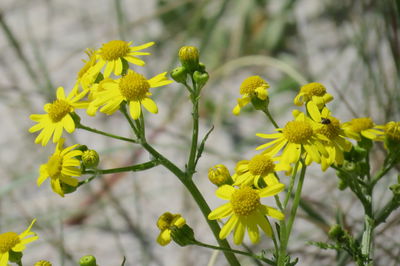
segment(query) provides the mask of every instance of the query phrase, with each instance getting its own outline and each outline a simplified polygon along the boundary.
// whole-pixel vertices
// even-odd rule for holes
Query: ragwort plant
[[[359,265],[374,265],[374,229],[379,225],[400,205],[400,180],[389,187],[392,197],[383,208],[377,210],[373,203],[373,192],[380,180],[400,161],[400,122],[390,122],[385,125],[376,125],[370,117],[356,118],[344,123],[334,116],[327,106],[333,99],[323,84],[315,82],[303,85],[293,103],[300,108],[292,111],[293,119],[280,126],[269,111],[269,83],[259,76],[250,76],[243,81],[239,90],[241,96],[232,111],[237,117],[243,108],[253,108],[264,113],[275,128],[275,132],[261,132],[256,136],[267,141],[254,149],[260,152],[251,158],[245,158],[237,163],[232,175],[227,167],[220,164],[210,167],[207,178],[217,187],[216,196],[227,202],[212,211],[194,181],[196,167],[205,147],[207,139],[213,128],[203,137],[199,137],[199,103],[202,91],[209,78],[205,65],[199,61],[199,51],[194,46],[184,46],[179,51],[180,66],[171,71],[170,75],[175,82],[182,84],[187,91],[192,107],[193,130],[184,169],[177,166],[172,159],[164,156],[146,140],[146,117],[148,113],[157,114],[158,108],[151,96],[161,87],[172,83],[165,72],[149,78],[132,69],[130,64],[144,66],[145,62],[139,57],[150,53],[141,51],[155,44],[151,42],[133,47],[131,42],[112,40],[97,50],[87,50],[88,59],[78,73],[75,85],[66,96],[64,88],[58,87],[55,101],[44,106],[45,114],[34,114],[29,117],[37,123],[28,130],[33,133],[40,131],[34,142],[46,146],[50,141],[55,144],[55,150],[46,163],[40,166],[37,186],[43,185],[49,180],[51,189],[62,198],[71,193],[78,193],[77,189],[106,174],[145,170],[162,165],[178,178],[196,202],[217,242],[217,246],[199,242],[182,214],[174,214],[166,210],[155,223],[160,230],[159,235],[154,237],[159,245],[164,246],[173,241],[181,246],[193,245],[222,251],[229,265],[240,265],[241,256],[246,256],[270,265],[295,265],[299,259],[290,257],[289,242],[299,205],[307,169],[312,163],[319,164],[322,172],[331,167],[336,171],[342,193],[352,192],[359,200],[364,210],[364,224],[361,237],[353,236],[340,224],[333,225],[329,232],[330,242],[309,242],[325,249],[333,249],[346,252]],[[64,148],[65,132],[72,134],[76,128],[143,147],[151,156],[151,161],[126,167],[107,169],[99,169],[100,154],[84,145],[74,144]],[[10,232],[0,234],[0,266],[5,266],[12,262],[22,266],[22,253],[26,244],[39,238],[31,229],[35,219],[27,230],[20,235]],[[111,116],[118,112],[123,114],[135,137],[131,138],[116,135],[83,125],[84,119],[74,112],[79,108],[86,109],[86,113],[92,117],[101,113]],[[246,242],[246,235],[253,244],[266,237],[272,241],[273,249],[257,253],[232,248],[227,239],[232,233],[233,245],[239,246]],[[369,160],[373,145],[382,141],[387,154],[384,163],[376,173],[371,172]],[[80,265],[96,265],[96,259],[92,256],[81,257]],[[273,197],[276,206],[268,206],[262,202],[265,197]],[[41,260],[34,265],[51,265],[49,261]]]

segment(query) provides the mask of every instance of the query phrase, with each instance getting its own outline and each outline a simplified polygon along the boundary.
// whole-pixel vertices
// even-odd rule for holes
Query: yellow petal
[[[136,120],[140,117],[141,111],[141,109],[140,102],[136,101],[130,101],[129,104],[129,110],[131,117],[135,120]]]
[[[150,112],[154,114],[158,113],[158,109],[156,103],[150,98],[144,98],[141,102],[142,105]]]

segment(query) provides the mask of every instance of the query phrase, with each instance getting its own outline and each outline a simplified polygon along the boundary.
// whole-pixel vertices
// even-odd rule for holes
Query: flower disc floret
[[[250,187],[245,186],[235,191],[232,195],[231,202],[233,211],[236,215],[241,216],[247,216],[253,213],[261,205],[260,198],[259,194],[253,189]]]
[[[16,245],[19,243],[20,243],[20,239],[17,233],[13,232],[5,232],[7,233],[0,234],[0,254],[3,253],[5,253],[9,251]]]
[[[250,76],[243,81],[240,87],[240,94],[248,94],[255,93],[256,89],[260,87],[263,87],[268,88],[269,86],[270,85],[259,76]]]
[[[49,116],[52,121],[52,122],[56,123],[60,121],[68,114],[73,110],[72,106],[66,101],[61,99],[57,99],[51,104],[50,105],[48,111]]]
[[[309,122],[305,121],[289,121],[285,126],[282,131],[282,132],[287,140],[292,143],[301,144],[306,141],[310,139],[313,135],[313,129]]]
[[[121,57],[123,57],[127,55],[129,51],[129,43],[125,41],[119,40],[112,40],[107,43],[103,44],[101,50],[102,48],[101,57],[105,60],[110,61],[115,60]]]
[[[129,72],[128,74],[122,77],[119,86],[122,96],[124,96],[127,100],[132,101],[139,101],[143,99],[147,96],[147,94],[149,91],[150,85],[146,78],[142,75],[135,72]]]
[[[340,121],[337,119],[333,117],[328,118],[323,118],[320,124],[322,125],[317,129],[317,132],[325,136],[330,139],[333,139],[337,137],[341,132]]]
[[[275,168],[275,165],[272,159],[268,155],[264,155],[260,154],[259,155],[255,155],[250,161],[248,166],[249,170],[250,173],[254,175],[264,175],[270,172],[273,172]]]
[[[323,85],[319,83],[315,82],[304,85],[304,86],[301,87],[301,92],[302,92],[309,96],[323,96],[326,92],[326,87]]]

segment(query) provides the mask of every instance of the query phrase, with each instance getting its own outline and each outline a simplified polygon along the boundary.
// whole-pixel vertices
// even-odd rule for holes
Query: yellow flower
[[[256,148],[258,150],[267,148],[263,153],[273,156],[283,149],[282,153],[280,157],[280,161],[289,164],[297,162],[300,158],[302,154],[306,157],[309,156],[311,160],[320,163],[322,156],[328,157],[329,155],[322,142],[324,138],[314,130],[313,124],[314,122],[309,118],[304,115],[304,113],[300,113],[296,115],[295,120],[289,122],[282,128],[276,129],[279,133],[269,134],[255,134],[259,137],[267,139],[275,139]],[[311,164],[311,161],[307,162]]]
[[[83,90],[87,90],[88,89],[92,86],[96,79],[100,71],[102,66],[100,64],[96,64],[96,56],[95,52],[91,49],[87,49],[86,54],[88,55],[89,59],[88,61],[83,60],[84,64],[85,63],[78,73],[77,78],[77,82],[76,86],[80,85],[83,89]]]
[[[339,165],[343,164],[344,158],[343,151],[347,152],[351,150],[352,144],[345,138],[346,136],[342,127],[342,123],[336,118],[332,116],[328,108],[325,107],[320,111],[317,106],[314,102],[311,101],[307,103],[307,110],[310,116],[315,122],[315,131],[323,136],[327,140],[323,142],[328,153],[330,157],[321,157],[321,168],[324,172],[330,165],[334,164]],[[306,165],[307,161],[311,160],[309,155],[306,159]]]
[[[217,164],[209,169],[208,173],[208,177],[211,183],[212,183],[217,186],[220,186],[226,184],[232,184],[232,179],[229,171],[226,166],[221,164]]]
[[[251,160],[243,160],[238,162],[235,170],[236,172],[232,177],[234,181],[234,185],[239,186],[249,186],[253,185],[259,189],[259,178],[263,179],[268,186],[278,183],[278,180],[275,175],[275,171],[283,171],[289,172],[291,169],[290,165],[283,163],[276,164],[273,162],[279,159],[277,158],[273,158],[267,154],[259,154],[254,156]]]
[[[158,108],[154,101],[149,97],[151,94],[148,89],[163,86],[172,83],[172,81],[166,78],[166,72],[160,74],[148,80],[142,75],[130,69],[126,75],[115,81],[106,82],[102,85],[104,90],[98,93],[95,100],[89,104],[88,111],[90,111],[89,115],[94,115],[97,109],[102,106],[100,111],[109,115],[110,115],[119,109],[121,102],[126,101],[129,105],[129,110],[130,114],[133,119],[139,119],[141,112],[141,104],[151,113],[158,113]]]
[[[269,88],[269,84],[259,76],[250,76],[243,81],[240,87],[240,93],[242,96],[242,98],[237,99],[237,104],[231,112],[235,115],[239,115],[242,108],[250,102],[253,97],[255,97],[261,100],[266,100],[268,96],[268,93],[267,88]]]
[[[356,118],[344,123],[343,126],[344,131],[347,136],[356,140],[359,141],[361,140],[361,136],[371,140],[382,140],[384,133],[382,130],[386,127],[385,126],[379,125],[375,125],[371,118],[369,117],[364,117],[362,118]]]
[[[38,237],[35,232],[30,231],[32,227],[36,220],[34,218],[29,227],[25,231],[18,235],[17,233],[13,232],[7,232],[0,235],[0,266],[7,266],[10,254],[9,253],[10,251],[17,252],[22,252],[26,247],[25,245],[29,243],[38,239]]]
[[[77,102],[84,97],[87,92],[88,91],[84,91],[78,94],[77,94],[75,88],[66,98],[63,87],[59,87],[57,90],[57,99],[53,103],[49,103],[44,106],[44,110],[48,113],[46,114],[31,114],[30,119],[38,123],[30,128],[28,131],[32,133],[37,131],[42,130],[35,140],[35,143],[39,143],[43,146],[47,145],[47,144],[53,134],[53,142],[57,143],[62,136],[63,129],[65,129],[68,133],[72,133],[75,129],[75,124],[70,114],[77,108],[84,108],[88,105],[86,102]]]
[[[131,47],[132,42],[128,42],[120,40],[112,40],[107,43],[103,44],[101,48],[95,52],[98,60],[97,64],[101,69],[105,64],[104,77],[109,77],[112,72],[116,75],[121,75],[123,68],[123,59],[133,64],[141,66],[145,65],[145,62],[137,57],[137,55],[148,55],[151,53],[145,52],[137,52],[154,45],[154,42],[150,42],[139,46],[135,46]]]
[[[393,121],[389,122],[385,125],[384,130],[386,138],[387,138],[396,142],[400,142],[400,122],[396,122]]]
[[[315,82],[304,85],[300,89],[300,91],[296,97],[295,96],[294,103],[296,105],[301,106],[305,103],[311,101],[315,103],[319,109],[322,109],[325,104],[333,100],[333,96],[330,94],[326,92],[326,90],[325,86],[319,83]]]
[[[62,138],[58,143],[54,152],[49,158],[48,163],[40,165],[40,174],[37,180],[37,185],[40,186],[47,178],[51,177],[51,186],[53,191],[63,197],[64,195],[63,185],[66,184],[72,187],[76,187],[78,185],[78,181],[74,176],[78,177],[82,174],[79,168],[80,164],[80,161],[74,157],[82,155],[82,151],[78,150],[72,150],[78,146],[78,144],[73,145],[63,149],[64,138]]]
[[[166,212],[160,216],[157,222],[157,226],[160,230],[161,231],[157,239],[158,244],[164,246],[170,243],[171,239],[171,227],[174,226],[180,228],[186,224],[186,222],[184,218],[179,214],[171,214],[170,212]]]
[[[41,260],[37,262],[33,265],[36,266],[52,266],[52,265],[49,261],[43,260]]]
[[[234,242],[237,246],[242,243],[246,229],[252,242],[257,243],[260,239],[258,226],[262,229],[266,235],[272,237],[272,229],[267,216],[280,220],[284,219],[284,214],[280,211],[274,208],[262,204],[260,200],[263,197],[268,197],[276,195],[284,189],[284,185],[280,183],[261,189],[254,189],[249,186],[243,186],[238,188],[228,185],[224,185],[218,188],[216,192],[217,197],[230,201],[214,210],[208,215],[208,219],[213,220],[229,217],[228,221],[224,225],[221,230],[219,235],[220,239],[225,239],[234,230]]]

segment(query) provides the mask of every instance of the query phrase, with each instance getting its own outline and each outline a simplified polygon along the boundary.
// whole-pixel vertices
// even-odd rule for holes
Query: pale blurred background
[[[34,124],[28,117],[33,113],[42,113],[43,104],[53,101],[56,87],[63,86],[68,92],[72,87],[88,48],[98,48],[108,40],[121,39],[139,44],[155,40],[156,44],[148,50],[153,54],[144,58],[148,65],[138,69],[148,77],[174,68],[177,64],[177,50],[183,45],[197,45],[211,78],[202,93],[201,114],[201,137],[213,124],[215,128],[209,139],[195,178],[212,209],[222,203],[214,195],[215,187],[207,181],[207,169],[217,163],[224,163],[233,171],[236,161],[255,155],[254,148],[263,142],[254,133],[272,131],[273,127],[262,114],[246,111],[236,118],[231,114],[242,80],[250,75],[260,75],[270,83],[271,112],[282,127],[291,116],[292,101],[300,86],[307,82],[322,82],[336,99],[330,105],[334,115],[344,121],[359,116],[371,116],[377,124],[400,119],[400,61],[400,22],[397,1],[271,0],[203,0],[199,1],[147,0],[89,0],[85,1],[17,0],[0,0],[0,95],[1,143],[0,164],[0,232],[24,230],[33,218],[39,219],[34,228],[41,238],[27,247],[23,260],[25,266],[41,259],[49,260],[55,265],[76,265],[81,256],[88,254],[96,256],[100,266],[120,265],[125,255],[127,265],[183,266],[188,265],[225,265],[224,256],[202,248],[192,247],[181,248],[173,243],[164,248],[155,243],[159,231],[155,225],[159,215],[166,211],[182,213],[200,241],[215,244],[203,217],[188,193],[174,176],[161,166],[144,172],[102,176],[63,198],[52,192],[47,181],[40,189],[36,185],[39,165],[46,162],[54,147],[51,143],[45,148],[33,143],[37,134],[28,134],[28,128]],[[336,190],[337,180],[332,169],[322,173],[317,166],[308,171],[303,198],[323,219],[300,210],[290,243],[292,255],[300,259],[299,265],[353,265],[344,259],[336,264],[336,252],[320,250],[305,241],[327,241],[327,229],[340,216],[356,235],[362,227],[361,206],[349,192]],[[186,91],[176,83],[153,90],[160,111],[158,115],[147,114],[148,140],[183,168],[188,152],[191,125],[190,114],[191,110]],[[150,160],[148,154],[135,146],[78,130],[67,138],[67,144],[81,143],[98,150],[101,156],[101,169],[120,167]],[[400,265],[399,210],[391,215],[386,224],[377,228],[376,265]],[[119,113],[110,117],[100,114],[92,118],[80,112],[84,124],[130,137],[130,128]],[[390,195],[388,188],[395,176],[393,172],[381,185],[376,194],[377,204],[382,204]],[[272,241],[266,238],[259,244],[252,247],[247,238],[246,243],[255,251],[272,249]],[[378,148],[372,161],[375,168],[383,159],[383,150]],[[254,261],[240,256],[242,265],[256,265]]]

